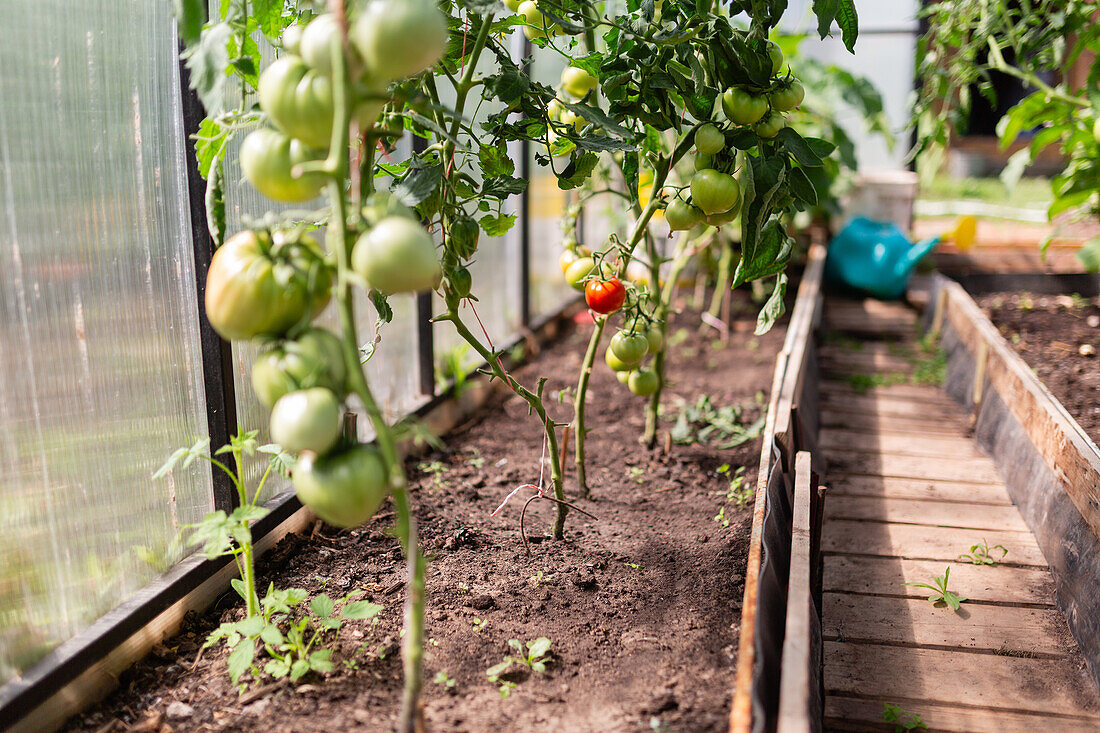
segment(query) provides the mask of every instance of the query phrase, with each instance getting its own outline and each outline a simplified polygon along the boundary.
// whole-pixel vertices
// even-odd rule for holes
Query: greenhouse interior
[[[394,731],[727,732],[1100,730],[1100,7],[1090,0],[95,0],[12,4],[0,29],[0,478],[0,731],[99,733]]]

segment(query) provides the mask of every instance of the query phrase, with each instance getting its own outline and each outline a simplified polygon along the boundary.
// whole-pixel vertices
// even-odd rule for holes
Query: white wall
[[[816,18],[811,11],[812,0],[789,0],[787,13],[781,25],[782,30],[793,33],[805,33],[810,36],[802,45],[802,51],[823,62],[836,64],[871,80],[883,96],[886,111],[898,140],[893,151],[889,151],[880,136],[868,137],[859,118],[853,111],[850,121],[841,120],[856,144],[861,169],[903,169],[910,136],[905,128],[909,121],[910,109],[909,101],[913,88],[915,49],[918,27],[916,16],[919,6],[918,0],[857,0],[860,34],[855,47],[855,55],[850,54],[841,42],[839,30],[834,27],[833,36],[818,41]]]

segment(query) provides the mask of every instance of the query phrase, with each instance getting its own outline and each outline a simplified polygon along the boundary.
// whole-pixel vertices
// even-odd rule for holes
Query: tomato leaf
[[[415,207],[427,199],[438,187],[444,172],[442,164],[414,170],[399,184],[393,188],[392,193],[406,206]]]
[[[829,34],[836,17],[838,6],[838,0],[814,0],[813,5],[813,11],[816,15],[818,20],[818,32],[821,39],[826,38]]]
[[[822,165],[821,158],[801,135],[793,128],[788,126],[779,130],[777,139],[787,150],[798,163],[807,167],[817,167]]]
[[[569,163],[563,171],[558,174],[558,185],[561,190],[572,190],[582,185],[592,173],[598,163],[599,157],[592,152],[584,151],[579,154],[575,153],[571,156]]]
[[[516,215],[501,214],[497,216],[490,215],[483,216],[478,222],[487,235],[494,237],[502,236],[512,229],[517,219]]]
[[[233,683],[237,684],[240,677],[251,668],[255,652],[255,646],[253,640],[249,639],[243,641],[236,646],[227,658],[227,666],[230,677]]]
[[[788,280],[786,273],[780,273],[776,280],[773,292],[760,311],[755,332],[756,337],[768,332],[785,311],[785,298]]]
[[[229,24],[223,22],[203,29],[198,42],[190,46],[181,55],[184,59],[190,75],[190,85],[197,93],[208,115],[215,116],[224,110],[224,94],[227,77],[226,71],[229,66],[229,57],[228,44],[232,37],[232,31]]]
[[[790,181],[789,181],[791,192],[796,198],[809,206],[813,206],[817,205],[819,198],[816,190],[811,180],[804,169],[800,168],[793,168],[790,173]]]
[[[197,42],[201,35],[202,27],[207,18],[206,3],[201,0],[173,0],[173,14],[176,20],[178,33],[185,45],[189,47]]]
[[[836,18],[837,24],[841,28],[843,43],[850,53],[854,54],[854,48],[858,35],[858,16],[854,2],[854,0],[837,0],[838,4]]]
[[[526,190],[528,182],[524,179],[517,178],[505,175],[491,178],[486,180],[482,189],[482,195],[503,200],[509,196],[521,193]]]
[[[363,601],[356,601],[346,604],[341,612],[341,616],[346,619],[353,620],[361,620],[373,618],[384,610],[383,606],[365,600]]]

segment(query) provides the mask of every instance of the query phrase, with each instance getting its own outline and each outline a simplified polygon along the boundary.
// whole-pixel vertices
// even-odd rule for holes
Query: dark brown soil
[[[1001,332],[1050,390],[1095,442],[1100,442],[1100,354],[1100,305],[1097,300],[1065,295],[1058,296],[1006,293],[979,296],[978,302]]]
[[[746,467],[746,485],[753,485],[760,447],[759,438],[731,450],[673,445],[670,454],[638,446],[645,402],[629,393],[603,364],[596,365],[590,397],[592,501],[576,500],[599,521],[572,513],[563,543],[545,539],[553,512],[550,502],[534,502],[526,518],[533,553],[526,557],[518,531],[519,501],[494,518],[489,515],[514,486],[538,480],[542,433],[518,398],[498,399],[446,439],[447,451],[409,462],[422,538],[434,556],[428,568],[424,716],[428,731],[556,730],[571,731],[726,730],[733,678],[751,511],[725,501],[730,481],[715,472],[722,464]],[[291,731],[388,730],[394,725],[401,689],[400,639],[404,570],[395,541],[386,532],[393,514],[385,508],[367,527],[345,533],[324,525],[308,536],[291,536],[260,561],[260,582],[337,595],[356,589],[386,608],[376,623],[352,622],[338,633],[337,670],[325,679],[310,677],[243,702],[226,677],[225,651],[208,649],[194,665],[203,638],[220,621],[239,618],[238,604],[229,598],[124,676],[119,690],[97,708],[70,722],[69,731],[124,730],[141,723],[146,730]],[[671,326],[673,348],[669,406],[707,394],[716,405],[745,404],[746,425],[759,416],[783,334],[781,326],[759,339],[752,336],[755,308],[745,305],[725,346],[695,332],[698,316],[685,312]],[[580,325],[517,374],[524,383],[549,374],[548,393],[573,386],[591,325]],[[542,635],[552,640],[552,661],[543,675],[527,672],[508,676],[517,685],[505,700],[485,672],[509,654],[508,640],[530,641]],[[168,706],[178,700],[192,709],[185,718],[168,719]],[[562,422],[571,417],[571,406],[554,401],[553,416]],[[455,682],[452,688],[433,681],[441,671]],[[578,492],[570,469],[566,489],[571,498]],[[676,416],[674,408],[663,424],[662,438]],[[728,526],[714,518],[723,505]]]

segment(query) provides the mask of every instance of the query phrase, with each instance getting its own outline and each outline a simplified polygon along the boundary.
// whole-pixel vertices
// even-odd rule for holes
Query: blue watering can
[[[825,276],[830,283],[858,290],[884,300],[899,299],[905,292],[910,275],[919,261],[936,247],[942,237],[934,237],[914,243],[893,223],[859,217],[852,220],[830,243],[825,268]]]

